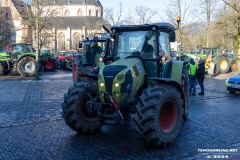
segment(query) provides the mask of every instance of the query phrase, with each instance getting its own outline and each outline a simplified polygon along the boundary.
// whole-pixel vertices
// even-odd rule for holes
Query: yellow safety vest
[[[195,64],[196,65],[190,64],[189,65],[189,75],[191,75],[195,76],[196,75],[197,65]]]

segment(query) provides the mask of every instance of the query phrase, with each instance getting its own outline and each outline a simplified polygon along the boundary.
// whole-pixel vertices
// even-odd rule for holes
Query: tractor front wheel
[[[78,82],[73,86],[69,88],[68,93],[64,95],[64,101],[62,104],[62,115],[64,119],[66,124],[72,129],[78,132],[79,133],[85,133],[89,132],[92,133],[100,129],[102,125],[102,124],[97,117],[97,109],[95,105],[94,107],[94,98],[97,93],[93,92],[91,89],[87,88],[93,86],[89,83]]]
[[[57,66],[57,64],[56,60],[50,59],[44,62],[44,70],[47,71],[52,71],[56,70]]]
[[[182,122],[183,109],[182,108],[183,104],[183,100],[181,98],[181,94],[175,87],[166,85],[162,85],[156,84],[158,85],[151,85],[145,90],[143,92],[139,99],[139,102],[136,107],[137,111],[134,117],[134,127],[137,132],[146,139],[147,143],[152,146],[166,146],[172,142],[177,136],[180,130]]]
[[[220,57],[217,59],[216,65],[216,69],[217,73],[224,74],[228,72],[230,68],[230,63],[228,58],[224,56]]]
[[[37,66],[36,62],[34,57],[26,56],[19,60],[18,65],[17,63],[17,68],[20,75],[26,77],[30,77],[35,75],[36,74]]]
[[[6,66],[7,66],[7,63],[5,62],[0,62],[0,76],[9,74],[10,73],[10,69],[9,71]],[[4,63],[5,63],[5,64],[4,65]]]

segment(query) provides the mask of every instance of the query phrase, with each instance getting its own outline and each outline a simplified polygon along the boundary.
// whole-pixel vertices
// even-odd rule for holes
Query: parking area
[[[72,85],[71,71],[58,70],[54,72],[49,72],[41,73],[41,81],[34,81],[29,78],[25,79],[17,77],[10,77],[0,78],[0,132],[1,136],[0,141],[1,145],[0,150],[0,159],[100,159],[167,159],[165,160],[179,159],[240,159],[240,127],[239,123],[240,111],[240,94],[229,94],[226,90],[224,86],[225,79],[233,74],[222,75],[214,77],[207,77],[205,83],[206,92],[204,96],[190,97],[190,107],[189,118],[183,125],[177,138],[171,145],[166,148],[152,148],[146,145],[143,139],[134,132],[132,121],[132,114],[125,118],[125,125],[107,126],[103,126],[100,133],[79,135],[75,132],[67,127],[61,116],[61,103],[63,100],[63,96],[67,91],[68,87]],[[237,152],[202,152],[202,149],[237,149]]]

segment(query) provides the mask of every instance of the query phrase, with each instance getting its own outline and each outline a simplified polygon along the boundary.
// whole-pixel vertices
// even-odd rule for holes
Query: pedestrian
[[[201,92],[197,95],[204,95],[204,85],[203,84],[205,76],[205,64],[203,60],[201,58],[198,63],[197,71],[196,76],[198,82],[201,89]]]
[[[189,74],[188,78],[189,76],[189,95],[192,96],[196,96],[196,84],[195,86],[196,81],[196,77],[197,65],[192,58],[190,58],[189,65],[188,74],[189,72],[188,76]]]

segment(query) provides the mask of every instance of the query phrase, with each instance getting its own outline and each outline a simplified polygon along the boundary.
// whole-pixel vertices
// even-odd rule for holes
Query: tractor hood
[[[9,60],[10,60],[11,56],[10,53],[6,52],[1,52],[0,55],[0,60],[4,61]]]
[[[133,95],[135,95],[136,91],[143,85],[145,72],[143,65],[140,59],[136,58],[129,58],[127,59],[119,60],[112,63],[102,68],[102,69],[99,74],[99,78],[98,82],[99,88],[99,92],[101,100],[104,101],[104,93],[109,93],[117,103],[121,101],[127,97],[128,99],[132,98]]]
[[[64,60],[66,59],[66,56],[58,56],[58,60],[61,60],[59,61]]]

